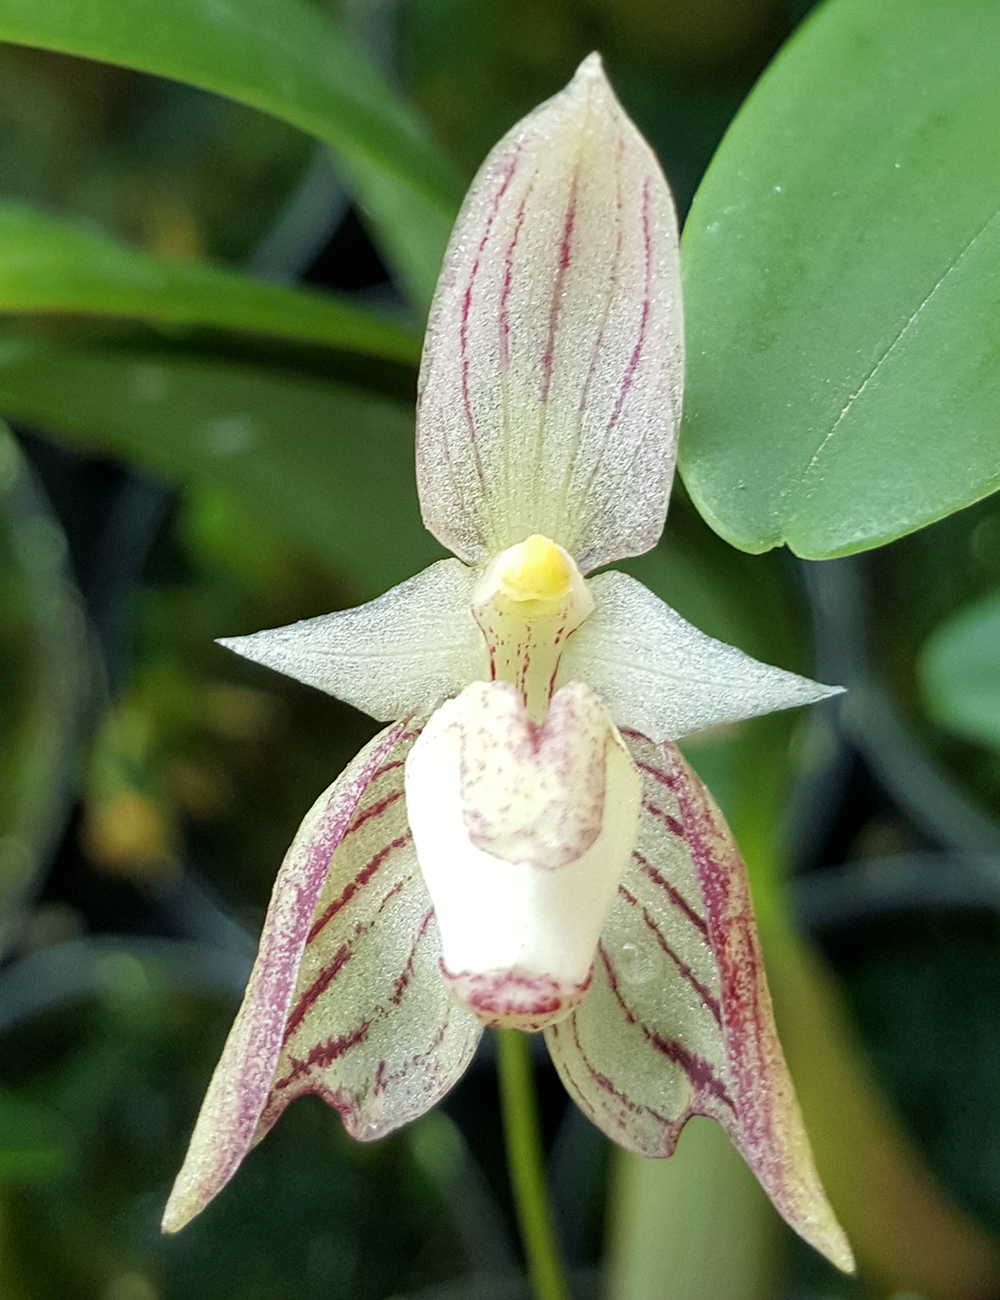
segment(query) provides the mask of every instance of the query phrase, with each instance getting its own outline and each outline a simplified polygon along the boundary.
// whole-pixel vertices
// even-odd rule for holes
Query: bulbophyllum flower
[[[573,1099],[614,1142],[645,1157],[668,1157],[691,1115],[718,1119],[789,1223],[841,1268],[852,1267],[851,1252],[820,1185],[773,1021],[744,865],[722,814],[672,742],[692,731],[818,700],[833,690],[761,663],[700,633],[631,576],[591,570],[653,547],[664,526],[681,404],[683,353],[677,227],[670,193],[653,153],[620,107],[593,54],[566,88],[515,126],[488,156],[459,214],[430,316],[421,372],[417,438],[418,489],[426,526],[457,558],[444,560],[362,607],[222,643],[249,658],[335,695],[391,724],[364,749],[308,812],[278,875],[255,966],[166,1210],[164,1229],[176,1231],[216,1195],[294,1097],[317,1092],[339,1111],[350,1134],[366,1141],[422,1115],[452,1087],[470,1063],[485,1024],[544,1032],[553,1061]]]

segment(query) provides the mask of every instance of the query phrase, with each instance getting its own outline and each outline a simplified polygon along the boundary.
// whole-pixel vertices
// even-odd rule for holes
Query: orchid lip
[[[583,981],[574,983],[516,968],[481,973],[466,971],[452,973],[442,963],[442,973],[454,999],[470,1011],[487,1027],[513,1029],[533,1033],[566,1018],[579,1005],[591,984],[593,976],[592,966]]]
[[[554,698],[544,724],[534,724],[512,684],[475,683],[434,715],[406,762],[407,801],[418,861],[434,905],[442,936],[443,967],[454,997],[486,1023],[538,1028],[565,1016],[587,988],[600,932],[637,835],[640,781],[626,750],[597,698],[579,682],[563,688]]]

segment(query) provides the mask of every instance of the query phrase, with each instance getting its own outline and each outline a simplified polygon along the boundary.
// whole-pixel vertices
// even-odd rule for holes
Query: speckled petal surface
[[[470,1060],[481,1031],[477,1021],[450,1001],[440,977],[436,926],[412,851],[402,789],[403,765],[420,726],[401,722],[372,741],[318,800],[302,824],[279,872],[247,992],[204,1100],[187,1155],[167,1205],[162,1226],[169,1232],[180,1230],[227,1184],[246,1155],[293,1097],[316,1091],[340,1111],[350,1132],[360,1138],[375,1137],[427,1110],[458,1079]]]
[[[572,683],[556,695],[543,725],[532,723],[516,688],[505,682],[474,683],[431,718],[407,761],[406,793],[420,864],[440,922],[444,973],[457,997],[492,1025],[534,1030],[565,1012],[588,985],[597,940],[636,837],[642,784],[626,749],[597,697],[582,683]],[[513,995],[509,1016],[502,1008],[509,993]]]
[[[589,56],[567,87],[516,125],[491,151],[473,184],[454,229],[430,315],[421,370],[417,450],[418,485],[425,523],[441,542],[472,563],[538,532],[564,546],[585,570],[651,548],[662,530],[673,471],[683,375],[683,338],[676,222],[672,199],[655,156],[617,101],[596,55]]]
[[[245,636],[221,639],[219,643],[240,655],[331,694],[384,722],[404,716],[430,713],[444,699],[459,692],[471,680],[489,677],[488,653],[481,632],[471,614],[470,599],[478,574],[454,559],[436,563],[365,605]]]
[[[585,680],[603,701],[616,725],[633,729],[657,741],[674,740],[705,727],[734,722],[775,711],[808,704],[842,693],[842,687],[827,686],[756,660],[735,647],[713,639],[690,624],[643,585],[625,573],[611,572],[596,576],[587,583],[595,604],[594,614],[568,639],[555,685],[572,680]]]
[[[669,1157],[686,1121],[703,1114],[721,1123],[786,1221],[842,1270],[853,1269],[852,1251],[820,1185],[792,1083],[776,1033],[744,865],[728,827],[708,792],[673,745],[658,745],[631,733],[625,737],[644,782],[643,813],[638,844],[603,932],[591,990],[569,1018],[545,1030],[551,1055],[567,1089],[590,1118],[617,1144],[646,1157]]]

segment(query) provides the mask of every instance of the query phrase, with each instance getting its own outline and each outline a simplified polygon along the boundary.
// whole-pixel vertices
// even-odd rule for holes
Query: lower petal
[[[400,722],[380,734],[354,760],[307,814],[278,873],[250,982],[203,1103],[184,1164],[174,1184],[163,1218],[164,1231],[178,1231],[230,1181],[250,1148],[273,1123],[288,1100],[304,1091],[320,1091],[343,1111],[353,1132],[372,1124],[373,1106],[381,1108],[380,1132],[395,1125],[384,1122],[400,1082],[384,1075],[377,1083],[379,1034],[365,1033],[366,1083],[353,1074],[354,1093],[332,1082],[324,1070],[336,1069],[360,1043],[358,1025],[376,1021],[375,1009],[362,1006],[357,989],[334,1007],[330,986],[336,973],[354,961],[354,971],[377,960],[374,943],[363,942],[392,917],[398,947],[406,946],[408,956],[394,966],[395,949],[379,968],[392,987],[383,1009],[406,1011],[431,966],[435,977],[430,997],[440,1013],[423,1047],[442,1051],[449,1027],[457,1027],[459,1043],[451,1055],[464,1069],[478,1040],[478,1023],[450,1003],[437,970],[436,931],[426,895],[405,886],[416,865],[395,851],[408,843],[402,787],[403,763],[420,727]],[[316,986],[318,965],[326,974],[322,997]],[[431,1096],[424,1109],[451,1085],[445,1083]],[[398,1123],[412,1117],[409,1104]],[[439,1084],[444,1074],[435,1058]]]
[[[745,870],[733,837],[709,793],[672,745],[659,746],[633,733],[626,740],[645,782],[639,842],[603,932],[591,990],[570,1018],[546,1030],[550,1052],[566,1087],[593,1121],[618,1144],[648,1158],[670,1156],[685,1122],[696,1114],[718,1119],[788,1223],[841,1269],[853,1269],[851,1250],[822,1189],[774,1023]]]

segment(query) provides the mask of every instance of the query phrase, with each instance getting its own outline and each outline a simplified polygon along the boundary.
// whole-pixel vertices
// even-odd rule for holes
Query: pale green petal
[[[469,682],[490,677],[486,642],[470,611],[471,591],[478,575],[455,559],[438,562],[365,605],[246,636],[220,639],[221,644],[241,655],[343,700],[383,722],[411,714],[429,714],[443,700],[459,693]]]
[[[703,634],[636,580],[622,573],[608,572],[591,579],[589,586],[595,602],[595,612],[569,640],[556,683],[583,680],[601,697],[615,723],[659,741],[672,740],[704,728],[816,702],[842,692],[844,688],[824,685],[755,660],[738,649]]]
[[[372,741],[319,799],[303,821],[278,874],[247,991],[204,1100],[184,1163],[164,1212],[163,1230],[175,1233],[203,1209],[233,1177],[248,1152],[296,1096],[314,1092],[339,1111],[350,1134],[364,1141],[384,1134],[421,1115],[453,1086],[470,1062],[482,1030],[476,1019],[450,999],[440,973],[440,942],[433,910],[415,859],[403,795],[403,765],[421,724],[412,720],[387,729]]]
[[[684,1124],[696,1114],[719,1121],[785,1220],[839,1268],[853,1271],[853,1254],[822,1189],[775,1026],[745,868],[730,830],[708,792],[673,745],[659,746],[635,736],[628,743],[645,785],[638,843],[601,936],[591,988],[572,1015],[544,1031],[553,1061],[569,1092],[595,1124],[620,1146],[648,1158],[670,1157]]]
[[[475,563],[537,532],[563,545],[584,570],[650,549],[662,530],[674,466],[683,374],[683,339],[676,218],[669,190],[655,156],[617,101],[595,54],[584,61],[570,85],[517,124],[492,150],[474,182],[455,226],[429,320],[421,372],[417,454],[420,501],[427,528],[461,558]]]

